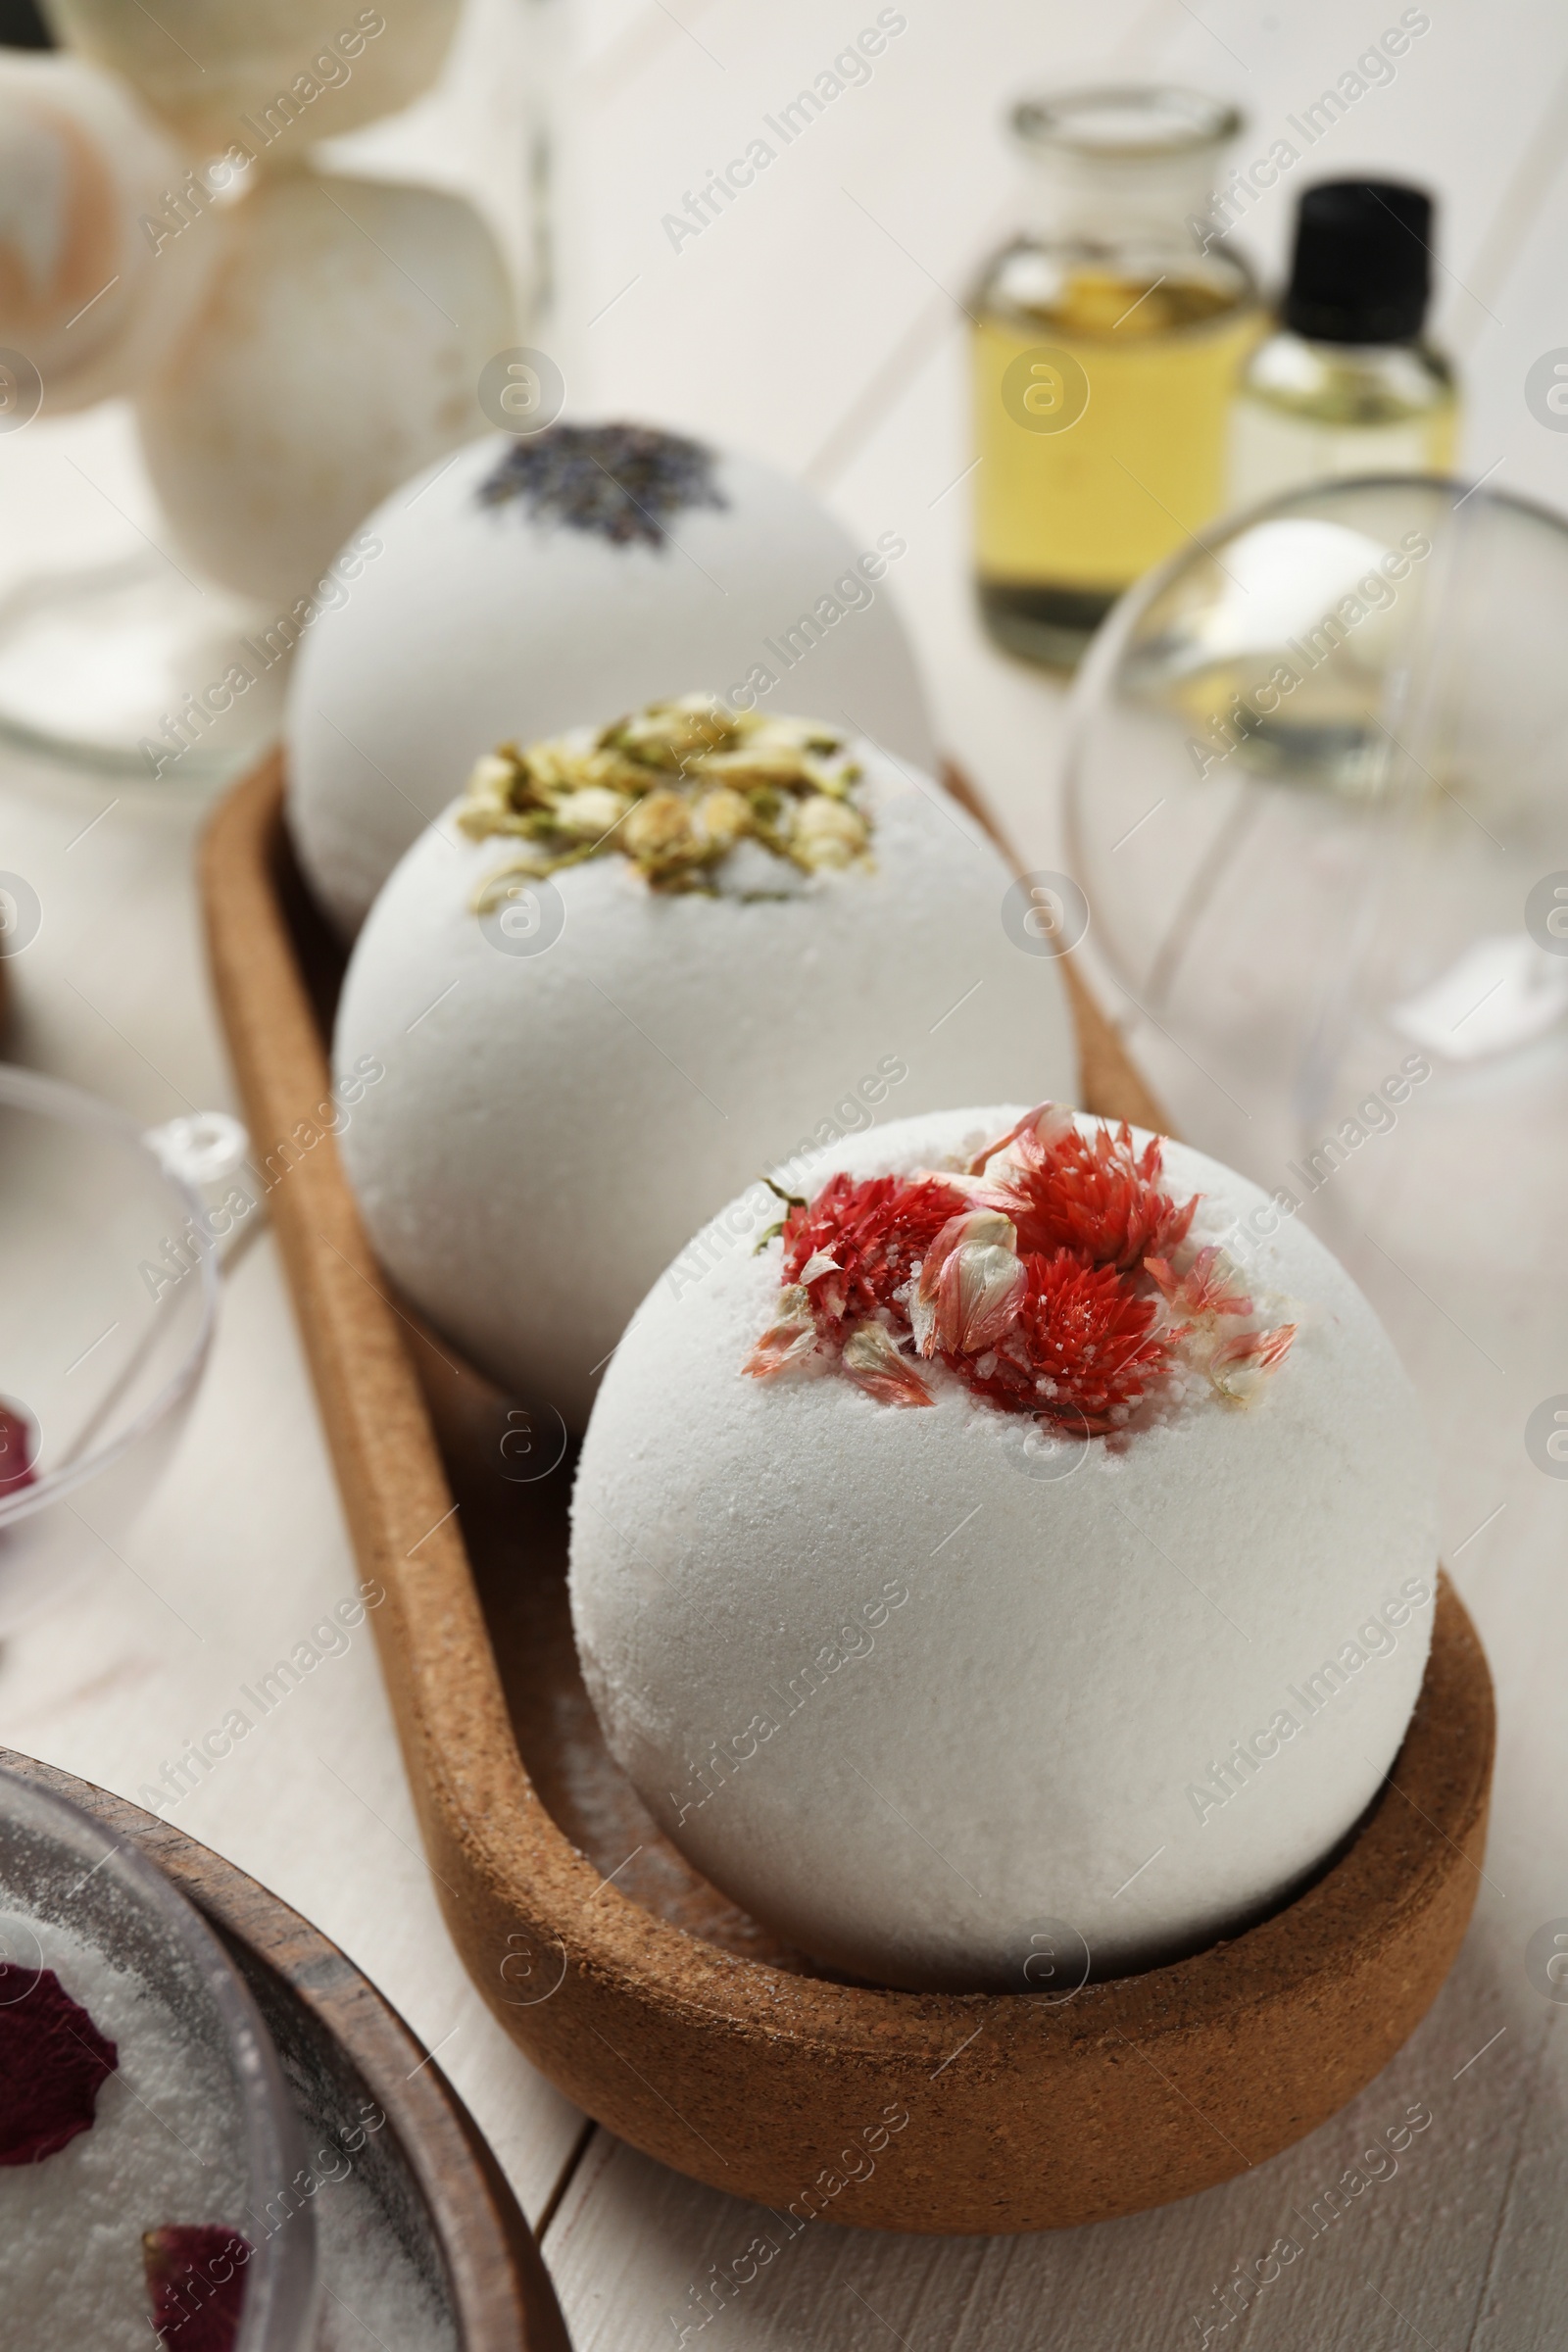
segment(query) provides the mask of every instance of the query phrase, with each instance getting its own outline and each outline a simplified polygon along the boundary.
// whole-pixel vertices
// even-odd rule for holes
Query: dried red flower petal
[[[1086,1262],[1131,1271],[1152,1252],[1165,1257],[1184,1241],[1198,1203],[1197,1195],[1181,1208],[1154,1183],[1161,1170],[1161,1141],[1152,1137],[1140,1153],[1134,1152],[1130,1128],[1102,1126],[1090,1141],[1054,1105],[1046,1104],[1021,1123],[1006,1145],[1012,1166],[1002,1185],[1014,1198],[1020,1254],[1069,1250]]]
[[[894,1304],[893,1294],[907,1282],[913,1268],[953,1216],[954,1197],[951,1189],[935,1180],[886,1177],[857,1184],[842,1173],[833,1177],[808,1206],[793,1208],[784,1226],[785,1284],[801,1284],[808,1291],[821,1337],[841,1342],[848,1326],[873,1317],[877,1308]],[[807,1279],[811,1261],[819,1256],[832,1262]]]
[[[1155,1255],[1144,1259],[1145,1270],[1179,1310],[1198,1316],[1248,1315],[1253,1311],[1252,1299],[1242,1291],[1229,1287],[1236,1272],[1215,1245],[1200,1247],[1186,1273],[1179,1276],[1166,1260]]]
[[[19,1491],[34,1483],[38,1433],[30,1417],[16,1403],[0,1401],[0,1497]]]
[[[880,1323],[866,1322],[851,1333],[844,1346],[842,1365],[849,1378],[880,1402],[906,1408],[931,1405],[936,1400],[912,1364],[901,1354],[891,1335]]]
[[[0,2166],[20,2166],[42,2161],[93,2126],[97,2090],[118,2065],[117,2045],[100,2034],[86,2010],[66,1993],[53,1970],[35,1971],[0,1961]]]
[[[793,1363],[800,1362],[816,1350],[817,1341],[815,1321],[808,1294],[801,1286],[790,1286],[781,1293],[777,1316],[770,1328],[760,1337],[745,1366],[746,1373],[757,1378],[770,1378]]]
[[[1135,1152],[1130,1127],[1102,1125],[1087,1139],[1067,1109],[1040,1104],[978,1153],[963,1174],[932,1170],[858,1183],[836,1174],[812,1202],[795,1204],[784,1226],[784,1285],[774,1324],[760,1338],[744,1370],[766,1378],[818,1352],[839,1358],[840,1369],[880,1401],[903,1406],[936,1401],[904,1348],[940,1360],[974,1393],[1010,1411],[1104,1436],[1121,1426],[1181,1360],[1207,1373],[1218,1393],[1232,1402],[1248,1403],[1289,1350],[1295,1326],[1218,1338],[1218,1320],[1257,1312],[1219,1248],[1206,1244],[1176,1264],[1200,1201],[1197,1195],[1180,1206],[1158,1184],[1162,1149],[1156,1137]]]
[[[1043,1142],[1064,1136],[1075,1130],[1074,1114],[1067,1107],[1047,1102],[1026,1112],[1005,1131],[986,1144],[968,1162],[968,1173],[972,1176],[982,1175],[991,1159],[1005,1152],[1028,1130]]]
[[[951,1219],[927,1250],[909,1306],[909,1318],[919,1352],[927,1357],[944,1348],[976,1355],[1000,1341],[1011,1325],[1027,1285],[1016,1251],[1016,1233],[1010,1219],[996,1210],[966,1210]]]
[[[934,1337],[938,1348],[976,1356],[1001,1342],[1016,1320],[1029,1284],[1025,1268],[1010,1246],[966,1241],[951,1254],[942,1270],[937,1293]]]
[[[1249,1403],[1265,1378],[1277,1369],[1288,1354],[1296,1335],[1296,1325],[1290,1324],[1273,1329],[1241,1334],[1219,1345],[1209,1361],[1210,1378],[1217,1391],[1233,1402]]]
[[[976,1392],[1003,1405],[1098,1434],[1108,1433],[1169,1369],[1172,1335],[1154,1330],[1158,1308],[1111,1267],[1086,1267],[1065,1250],[1049,1258],[1034,1252],[1024,1261],[1029,1285],[1012,1331],[991,1357],[974,1362],[943,1354]]]
[[[238,2337],[246,2283],[245,2268],[253,2250],[248,2241],[224,2226],[173,2224],[143,2233],[143,2261],[155,2334],[174,2352],[230,2352]]]

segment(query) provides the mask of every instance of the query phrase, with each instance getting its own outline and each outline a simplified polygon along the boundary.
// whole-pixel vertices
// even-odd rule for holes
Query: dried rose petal
[[[248,2262],[253,2250],[247,2241],[223,2226],[166,2226],[143,2234],[144,2271],[152,2311],[152,2325],[157,2337],[174,2352],[232,2352],[241,2323]]]
[[[30,1417],[17,1404],[0,1401],[0,1496],[22,1490],[34,1482],[38,1433]]]
[[[44,2160],[93,2126],[97,2089],[118,2065],[117,2045],[99,2033],[86,2010],[71,1998],[52,1970],[34,1971],[0,1961],[0,2166],[21,2166]]]

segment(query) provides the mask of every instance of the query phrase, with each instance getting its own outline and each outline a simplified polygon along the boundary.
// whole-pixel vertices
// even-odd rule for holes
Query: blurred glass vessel
[[[172,1167],[162,1131],[149,1132],[88,1094],[22,1069],[0,1065],[0,1287],[7,1303],[0,1344],[0,1634],[60,1599],[94,1563],[113,1568],[125,1536],[162,1475],[195,1397],[215,1327],[219,1283],[211,1221],[199,1193]]]
[[[485,429],[484,372],[546,328],[552,285],[551,99],[565,0],[384,0],[383,8],[331,12],[321,0],[173,0],[156,18],[113,0],[49,0],[45,14],[70,55],[28,60],[39,87],[0,74],[0,499],[11,526],[0,549],[0,742],[132,785],[209,788],[242,772],[276,736],[290,655],[303,630],[347,591],[332,563],[357,522],[404,478]],[[91,200],[98,206],[96,291],[56,269]],[[128,314],[88,371],[56,360],[119,303]],[[96,407],[103,422],[87,437],[64,413]],[[28,321],[36,311],[59,326],[47,348]],[[64,91],[75,91],[77,116],[57,121]]]
[[[1524,1401],[1547,1270],[1560,1266],[1560,1174],[1568,1142],[1568,526],[1525,502],[1446,480],[1389,477],[1306,490],[1239,517],[1140,583],[1102,634],[1077,682],[1065,781],[1071,861],[1092,907],[1089,959],[1134,1019],[1188,1133],[1262,1182],[1283,1216],[1305,1212],[1386,1306],[1405,1301],[1430,1360],[1453,1350],[1469,1394],[1504,1360]],[[1485,1338],[1505,1312],[1517,1327],[1506,1342]],[[1536,1376],[1561,1389],[1543,1357]]]
[[[1223,149],[1242,125],[1235,109],[1181,88],[1092,88],[1021,104],[1012,124],[1037,171],[1037,217],[986,269],[973,303],[977,583],[986,628],[1004,649],[1051,665],[1071,665],[1120,592],[1223,507],[1227,407],[1241,361],[1262,328],[1255,288],[1246,265],[1215,241],[1202,248],[1189,222],[1203,213]]]

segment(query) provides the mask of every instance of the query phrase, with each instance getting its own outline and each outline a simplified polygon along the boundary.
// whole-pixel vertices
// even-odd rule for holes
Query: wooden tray
[[[395,1300],[367,1242],[329,1136],[315,1141],[328,1087],[327,1036],[341,957],[296,873],[281,819],[283,772],[274,759],[232,791],[206,837],[203,879],[213,967],[259,1160],[291,1134],[302,1155],[269,1195],[363,1572],[387,1588],[374,1621],[413,1788],[451,1930],[479,1987],[525,2052],[586,2111],[650,2154],[719,2188],[773,2206],[789,2230],[819,2211],[850,2225],[941,2231],[1027,2230],[1111,2217],[1194,2192],[1274,2153],[1323,2122],[1385,2064],[1430,2004],[1463,1938],[1483,1850],[1493,1744],[1491,1682],[1474,1633],[1447,1581],[1441,1582],[1429,1673],[1392,1778],[1334,1866],[1285,1910],[1235,1940],[1178,1965],[1090,1987],[1059,2007],[1019,1996],[912,1995],[839,1982],[774,1942],[688,1868],[606,1754],[577,1674],[564,1591],[570,1458],[531,1486],[501,1477],[506,1404]],[[1164,1123],[1069,966],[1090,1108]]]
[[[371,2100],[384,2112],[388,2126],[366,2143],[368,2186],[425,2272],[445,2293],[461,2352],[571,2352],[563,2318],[528,2226],[499,2167],[462,2102],[400,2017],[341,1951],[281,1900],[217,1854],[168,1823],[84,1781],[2,1747],[0,1768],[86,1811],[118,1840],[137,1846],[203,1912],[245,1976],[272,2036],[307,2129],[339,2127]]]

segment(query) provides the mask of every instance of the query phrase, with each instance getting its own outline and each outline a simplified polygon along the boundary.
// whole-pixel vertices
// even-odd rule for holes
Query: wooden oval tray
[[[1441,1583],[1431,1660],[1412,1725],[1389,1782],[1335,1863],[1284,1912],[1178,1966],[1095,1985],[1061,2006],[1018,1996],[913,1995],[840,1982],[778,1945],[697,1876],[662,1836],[605,1751],[576,1669],[564,1595],[569,1455],[531,1485],[503,1477],[508,1406],[395,1300],[368,1244],[329,1135],[327,1037],[342,956],[303,889],[281,821],[283,771],[274,759],[233,790],[208,831],[202,871],[212,963],[260,1165],[288,1137],[296,1147],[269,1194],[363,1573],[386,1586],[375,1628],[416,1800],[452,1933],[481,1991],[533,2062],[603,2124],[672,2167],[795,2219],[931,2231],[1009,2231],[1077,2225],[1191,2194],[1275,2153],[1324,2121],[1383,2066],[1429,2006],[1463,1938],[1484,1840],[1493,1746],[1491,1681],[1474,1632],[1447,1581]],[[1089,1108],[1162,1128],[1160,1113],[1068,965]]]
[[[273,2039],[307,2132],[339,2132],[373,2105],[386,2117],[358,2159],[376,2204],[449,2312],[460,2352],[571,2352],[564,2324],[530,2230],[501,2170],[462,2102],[395,2010],[343,1953],[299,1914],[233,1865],[166,1822],[95,1786],[0,1746],[0,1768],[88,1812],[116,1840],[136,1846],[202,1911],[244,1974]]]

